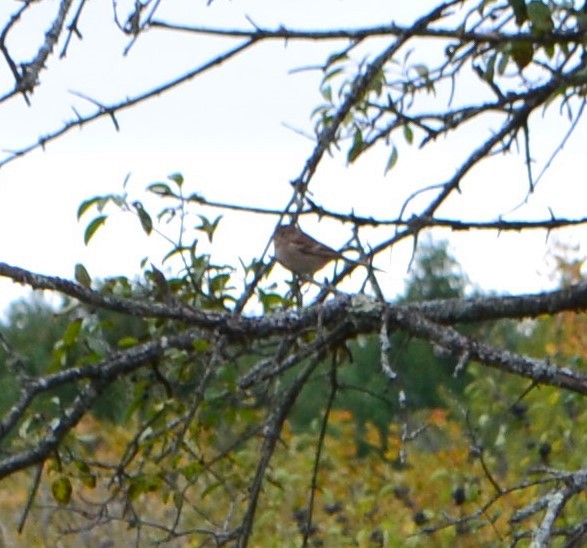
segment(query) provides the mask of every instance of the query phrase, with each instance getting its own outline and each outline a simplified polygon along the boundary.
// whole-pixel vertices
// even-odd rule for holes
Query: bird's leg
[[[322,283],[318,284],[320,288],[334,295],[341,294],[341,293],[332,283],[329,279],[325,277]]]
[[[301,286],[303,282],[297,274],[295,274],[291,284],[292,294],[295,302],[298,309],[303,309],[303,299],[301,290]]]

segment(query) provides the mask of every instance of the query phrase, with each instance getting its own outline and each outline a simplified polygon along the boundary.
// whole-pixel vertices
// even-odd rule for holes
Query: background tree
[[[86,244],[118,213],[133,214],[146,235],[162,235],[168,246],[162,268],[145,258],[137,281],[115,276],[98,284],[80,263],[73,281],[0,262],[0,275],[34,288],[57,292],[68,299],[67,321],[47,368],[14,351],[18,330],[3,335],[4,362],[16,384],[0,421],[0,476],[5,482],[24,469],[32,476],[20,526],[48,484],[64,529],[71,534],[88,528],[122,536],[116,524],[131,524],[136,543],[191,538],[206,544],[258,544],[269,538],[282,542],[296,532],[304,546],[320,537],[386,544],[418,532],[448,542],[473,532],[490,543],[530,539],[533,546],[543,546],[559,535],[567,544],[580,543],[587,526],[581,496],[586,480],[581,458],[584,420],[578,409],[587,388],[581,365],[532,345],[533,357],[523,353],[524,319],[580,313],[586,307],[587,289],[582,281],[536,294],[467,297],[445,254],[418,256],[423,234],[432,229],[513,231],[552,230],[584,224],[587,218],[562,218],[553,211],[538,221],[495,214],[491,219],[463,216],[458,197],[464,188],[483,205],[484,190],[476,175],[517,149],[526,176],[526,201],[532,201],[537,184],[581,121],[587,77],[584,4],[529,1],[433,1],[408,25],[385,22],[375,27],[301,30],[284,23],[276,27],[215,28],[175,22],[164,1],[113,5],[114,26],[129,39],[123,53],[142,46],[147,35],[163,31],[230,40],[230,47],[179,76],[107,103],[83,94],[86,107],[67,122],[4,154],[0,167],[22,159],[74,129],[108,117],[118,129],[120,113],[173,90],[217,67],[272,41],[328,43],[328,53],[319,65],[321,101],[313,111],[313,147],[292,177],[288,203],[275,209],[209,201],[191,190],[181,173],[149,185],[144,195],[105,193],[82,202],[77,216],[86,222]],[[339,226],[348,238],[344,247],[377,264],[404,241],[413,244],[414,276],[406,301],[394,301],[385,285],[385,272],[352,264],[337,266],[327,281],[307,284],[302,302],[291,286],[277,284],[268,244],[258,258],[230,265],[218,260],[214,245],[221,219],[212,210],[245,216],[243,226],[261,216],[302,223],[316,216]],[[29,12],[48,2],[19,2],[4,21],[0,49],[12,82],[0,98],[1,107],[12,107],[17,99],[32,104],[54,52],[70,54],[81,36],[88,3],[60,0],[32,58],[19,58],[10,39]],[[391,209],[374,194],[371,211],[339,210],[332,194],[319,192],[320,171],[328,152],[352,169],[386,151],[385,170],[396,170],[401,197]],[[346,415],[335,407],[349,389],[347,379],[370,370],[375,382],[394,395],[394,413],[376,419],[377,441],[357,402],[348,401],[364,431],[350,434]],[[434,181],[402,174],[398,161],[415,144],[425,153],[445,139],[452,144]],[[318,420],[299,437],[291,434],[289,421],[307,386],[326,385]],[[536,172],[533,142],[542,117],[565,114],[567,129]],[[127,394],[114,414],[120,428],[92,422],[92,411],[118,390]],[[468,385],[461,399],[445,391],[448,362]],[[370,462],[353,460],[336,441],[354,439],[381,451],[359,451]],[[439,394],[414,409],[408,404],[425,384],[421,377],[433,379]],[[417,363],[413,377],[403,371],[401,341],[423,340],[405,363]],[[516,322],[508,341],[504,328],[476,329],[481,322]],[[376,336],[379,351],[356,349],[354,340]],[[381,399],[381,393],[366,384],[362,404]],[[430,406],[451,402],[451,413]],[[337,472],[349,479],[346,487],[336,482]],[[377,512],[378,504],[391,508],[385,517]],[[424,275],[435,281],[429,286],[418,282]],[[439,267],[444,276],[429,277]]]

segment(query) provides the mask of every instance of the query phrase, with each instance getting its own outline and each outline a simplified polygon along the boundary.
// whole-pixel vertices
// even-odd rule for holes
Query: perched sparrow
[[[323,267],[332,260],[343,259],[350,262],[356,263],[345,258],[341,253],[319,242],[303,232],[293,224],[278,226],[273,236],[273,240],[276,258],[278,262],[291,271],[301,276],[310,276]]]

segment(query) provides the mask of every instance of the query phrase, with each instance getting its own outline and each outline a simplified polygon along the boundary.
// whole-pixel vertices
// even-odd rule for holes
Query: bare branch
[[[414,37],[425,38],[451,39],[469,43],[499,45],[506,43],[525,42],[531,40],[542,45],[559,44],[570,44],[581,43],[584,39],[584,33],[580,31],[553,32],[542,36],[538,36],[525,32],[488,32],[464,30],[460,27],[452,28],[433,28],[426,26],[415,29],[413,25],[404,26],[393,23],[368,27],[327,30],[311,30],[297,29],[281,25],[275,29],[256,27],[252,30],[244,29],[233,29],[186,25],[155,19],[149,23],[151,27],[165,30],[234,38],[274,39],[283,40],[361,40],[374,37],[398,37],[408,34]],[[446,9],[456,2],[446,2]]]
[[[46,144],[57,139],[75,128],[94,121],[105,116],[114,117],[115,113],[125,110],[145,101],[168,91],[219,65],[253,45],[255,41],[249,41],[235,47],[179,77],[169,82],[125,100],[112,104],[99,107],[94,113],[81,117],[77,116],[64,124],[61,128],[45,135],[36,142],[11,153],[0,161],[0,168],[38,148],[44,148]]]

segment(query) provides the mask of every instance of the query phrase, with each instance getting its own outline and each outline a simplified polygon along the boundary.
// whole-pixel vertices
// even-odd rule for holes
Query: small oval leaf
[[[77,219],[79,220],[84,214],[87,210],[102,199],[101,197],[97,196],[92,198],[91,198],[82,202],[78,208],[77,213]]]
[[[168,176],[168,179],[176,183],[178,187],[182,187],[184,180],[183,175],[180,173],[175,173]]]
[[[538,35],[542,35],[549,32],[553,29],[553,23],[550,10],[548,6],[539,0],[532,0],[527,6],[527,15],[531,23],[533,32]]]
[[[106,221],[107,217],[106,215],[101,215],[92,220],[85,230],[84,237],[84,243],[87,245],[96,232]]]
[[[426,80],[430,79],[429,78],[429,70],[427,66],[423,64],[417,64],[413,66],[414,69],[418,75],[420,77]]]
[[[136,346],[139,342],[137,338],[131,336],[128,336],[121,338],[117,343],[118,348],[129,348],[133,346]]]
[[[520,26],[527,20],[528,16],[527,8],[524,0],[508,0],[508,1],[514,12],[515,20],[517,25]]]
[[[151,192],[160,196],[174,196],[174,194],[166,183],[153,183],[147,187],[147,190]]]
[[[78,318],[70,323],[65,330],[64,334],[62,338],[63,344],[66,348],[72,347],[76,342],[79,336],[81,330],[82,324],[82,319]]]
[[[132,205],[134,205],[137,211],[141,225],[146,234],[150,235],[153,227],[153,223],[151,218],[140,202],[136,202]]]
[[[397,148],[393,145],[392,150],[387,163],[385,169],[384,173],[386,174],[396,165],[398,158],[398,153]]]
[[[511,49],[511,55],[519,69],[521,70],[527,66],[532,60],[534,52],[533,45],[530,41],[521,41],[512,44]]]
[[[83,264],[79,263],[75,265],[74,276],[76,281],[80,284],[86,287],[91,288],[92,280],[87,270]]]
[[[347,154],[347,162],[351,163],[360,155],[363,150],[364,144],[362,133],[359,129],[356,129],[353,138],[353,143]]]
[[[72,491],[72,486],[70,481],[67,477],[61,476],[61,477],[53,481],[51,488],[52,494],[54,499],[61,505],[65,505],[69,503],[71,499]]]
[[[403,127],[404,137],[407,143],[411,145],[413,142],[413,131],[409,125],[410,124],[405,124]]]

